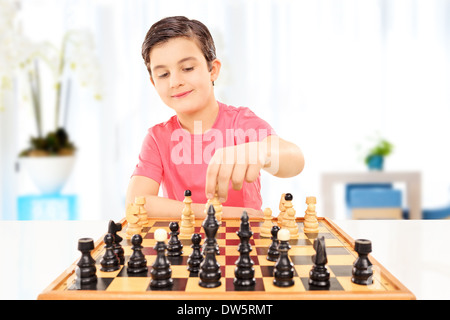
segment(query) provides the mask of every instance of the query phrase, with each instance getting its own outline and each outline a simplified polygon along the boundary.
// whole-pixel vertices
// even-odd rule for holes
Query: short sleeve
[[[145,176],[154,180],[160,184],[162,179],[163,173],[163,167],[161,157],[161,153],[159,149],[154,135],[152,129],[149,129],[147,134],[142,144],[141,150],[139,156],[139,160],[132,175],[135,176]]]
[[[248,108],[244,107],[239,107],[239,112],[237,116],[235,125],[236,131],[235,135],[238,144],[251,142],[260,141],[271,135],[276,135],[275,130],[271,127],[269,123],[259,117],[252,111]]]

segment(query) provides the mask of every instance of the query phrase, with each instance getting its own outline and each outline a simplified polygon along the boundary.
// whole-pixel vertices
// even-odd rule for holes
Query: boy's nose
[[[179,87],[179,86],[183,84],[183,80],[180,74],[176,73],[173,73],[170,78],[170,87],[173,88]]]

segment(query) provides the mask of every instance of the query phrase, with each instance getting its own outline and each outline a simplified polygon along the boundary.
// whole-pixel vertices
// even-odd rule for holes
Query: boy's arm
[[[296,144],[273,135],[268,137],[260,142],[262,148],[268,148],[265,152],[266,156],[265,164],[263,169],[275,176],[282,178],[292,177],[298,175],[304,169],[304,157],[300,148]]]
[[[135,196],[145,196],[146,200],[145,208],[149,217],[170,218],[181,219],[181,215],[185,204],[181,201],[173,200],[158,196],[159,186],[161,185],[152,179],[142,176],[133,176],[130,180],[127,191],[126,198],[126,208],[129,204],[134,203]],[[246,210],[249,216],[262,217],[262,212],[251,208],[246,209],[238,207],[229,207],[223,206],[222,211],[222,217],[231,217],[240,218],[244,209]],[[194,212],[196,219],[202,219],[206,217],[205,208],[205,204],[199,203],[192,203],[191,207]]]

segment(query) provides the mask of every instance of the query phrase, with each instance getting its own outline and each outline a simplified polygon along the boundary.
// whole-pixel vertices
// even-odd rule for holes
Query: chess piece
[[[327,288],[330,284],[329,277],[330,279],[330,274],[326,266],[327,260],[326,248],[325,243],[325,239],[323,236],[314,240],[313,247],[317,253],[312,256],[313,267],[312,268],[309,275],[309,282],[308,280],[309,285],[317,287],[323,287]]]
[[[293,198],[291,194],[287,194],[286,197],[286,201],[284,205],[286,209],[285,215],[283,221],[283,227],[289,230],[290,232],[290,239],[296,239],[300,238],[298,233],[299,229],[295,219],[295,216],[296,212],[293,207],[292,200]]]
[[[274,267],[274,276],[273,285],[280,287],[288,287],[294,285],[294,271],[293,264],[290,260],[288,253],[290,246],[289,244],[290,234],[289,230],[285,229],[281,229],[278,233],[278,238],[280,242],[278,249],[280,253],[279,257]]]
[[[271,235],[271,229],[273,225],[272,220],[272,211],[270,208],[266,208],[263,213],[264,215],[264,221],[260,228],[260,236],[263,237],[270,237]]]
[[[251,246],[249,241],[253,233],[250,229],[249,218],[247,212],[243,211],[241,218],[240,230],[236,232],[240,239],[237,251],[241,253],[239,257],[235,263],[236,266],[235,271],[235,277],[233,282],[235,286],[250,286],[255,285],[255,279],[254,277],[255,271],[253,267],[254,262],[252,260],[249,255],[252,250]]]
[[[279,257],[279,250],[278,252],[279,241],[277,236],[280,229],[281,228],[277,226],[273,226],[271,230],[272,237],[271,238],[272,242],[268,249],[268,254],[266,258],[267,260],[272,261],[277,261]]]
[[[168,287],[173,285],[172,272],[168,258],[166,256],[166,247],[165,241],[167,238],[167,232],[163,229],[157,229],[154,234],[154,237],[156,241],[154,248],[156,250],[157,254],[155,261],[152,266],[151,275],[152,279],[150,283],[150,287],[155,289]]]
[[[285,199],[286,193],[283,193],[281,196],[281,198],[279,204],[279,213],[277,219],[278,224],[280,227],[282,226],[285,213],[286,207],[285,209],[284,203],[285,205]]]
[[[182,213],[181,223],[180,230],[180,237],[181,239],[185,239],[191,237],[194,232],[194,224],[195,220],[194,213],[192,210],[191,205],[192,201],[191,196],[192,195],[190,190],[186,190],[184,194],[185,198],[183,201],[185,205],[184,206]]]
[[[178,237],[179,231],[178,233],[179,227],[179,226],[177,222],[172,222],[170,223],[169,224],[169,229],[171,230],[170,235],[170,239],[168,243],[167,254],[170,257],[176,257],[180,256],[183,252],[182,250],[183,246],[181,242]]]
[[[191,248],[193,249],[191,254],[189,256],[187,261],[188,265],[188,271],[195,273],[199,272],[200,265],[203,260],[203,256],[201,253],[200,249],[201,235],[197,233],[194,233],[191,238],[192,243]]]
[[[284,210],[280,212],[280,216],[282,213],[282,218],[280,222],[279,223],[280,228],[285,228],[286,226],[287,220],[286,222],[287,216],[287,209],[293,207],[292,203],[293,197],[294,196],[290,193],[282,194],[284,195],[284,199],[281,203],[280,201],[280,209]]]
[[[315,207],[316,201],[316,197],[307,197],[306,199],[307,209],[305,212],[304,220],[303,225],[304,223],[304,233],[317,233],[319,232],[319,228],[316,211]]]
[[[113,248],[113,252],[117,255],[119,259],[120,265],[123,265],[125,260],[124,255],[124,250],[121,245],[123,238],[117,233],[122,230],[122,224],[120,223],[116,223],[112,220],[109,221],[108,229],[108,233],[112,234],[114,239]]]
[[[142,226],[139,223],[139,208],[133,203],[129,204],[126,210],[126,218],[128,225],[127,231],[126,232],[126,236],[127,238],[131,238],[134,234],[140,234],[142,230]]]
[[[351,281],[356,284],[365,285],[369,285],[373,283],[373,275],[372,264],[368,258],[368,254],[372,251],[372,244],[370,240],[362,239],[355,240],[355,245],[354,250],[358,253],[358,257],[355,261],[353,265],[352,272],[352,277]]]
[[[141,226],[142,227],[148,226],[149,224],[149,222],[146,209],[145,208],[146,198],[143,196],[138,196],[136,197],[135,198],[135,206],[138,207],[139,222],[138,222]]]
[[[146,258],[142,251],[143,248],[142,243],[143,240],[141,234],[136,234],[131,237],[132,249],[133,253],[131,255],[128,262],[127,273],[130,274],[136,274],[143,273],[148,271],[147,262]]]
[[[110,272],[118,270],[120,267],[120,263],[119,259],[115,253],[114,254],[113,247],[114,239],[112,234],[111,233],[107,233],[104,238],[105,247],[105,252],[100,262],[101,266],[100,270],[106,272]]]
[[[220,226],[220,224],[218,220],[216,218],[214,205],[211,204],[208,209],[208,211],[205,219],[202,224],[203,227],[203,225],[207,219],[216,220],[218,226]],[[220,255],[220,249],[215,236],[213,238],[209,240],[214,246],[216,255]],[[205,249],[208,243],[209,242],[205,241],[202,248],[203,252],[204,256],[206,254]],[[212,224],[212,222],[208,222],[211,224]],[[210,216],[211,214],[211,218]]]
[[[199,284],[201,287],[212,288],[220,286],[221,284],[220,277],[221,279],[221,273],[220,266],[215,257],[216,253],[216,240],[215,236],[219,228],[219,224],[215,216],[214,206],[210,204],[207,216],[202,224],[206,237],[205,243],[206,245],[204,248],[205,257],[200,266],[199,277],[200,279]]]
[[[93,239],[89,238],[82,238],[78,240],[78,249],[81,253],[81,257],[77,264],[76,271],[76,288],[81,289],[88,286],[95,285],[97,282],[96,270],[95,261],[91,256],[91,252],[94,248],[94,243]]]
[[[220,226],[222,219],[222,205],[220,201],[219,200],[217,191],[218,187],[216,185],[216,191],[214,196],[212,199],[208,199],[208,200],[205,206],[205,212],[206,214],[209,209],[209,206],[212,205],[214,206],[215,214],[215,216]]]

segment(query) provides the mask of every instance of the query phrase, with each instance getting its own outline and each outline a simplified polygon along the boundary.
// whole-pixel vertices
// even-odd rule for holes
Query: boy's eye
[[[158,75],[158,78],[163,78],[168,76],[168,72],[161,74]]]
[[[183,68],[183,71],[190,71],[194,70],[194,67],[186,67],[188,68]]]

